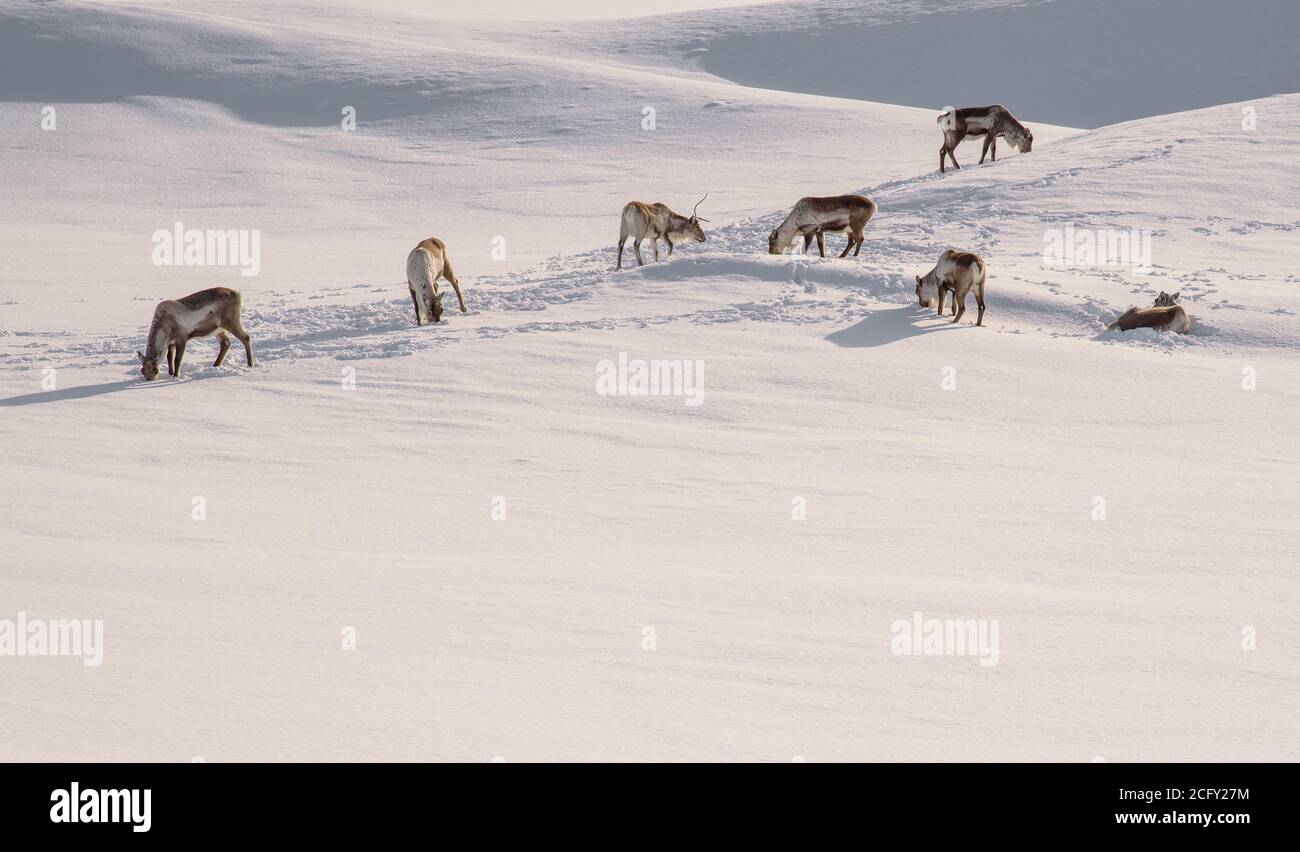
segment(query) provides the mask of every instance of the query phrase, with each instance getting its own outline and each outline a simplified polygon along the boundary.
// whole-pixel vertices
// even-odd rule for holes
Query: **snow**
[[[578,30],[573,41],[588,51],[601,48],[662,69],[692,67],[748,86],[927,107],[982,105],[1003,101],[1023,118],[1089,129],[1121,121],[1251,99],[1300,89],[1300,6],[1289,0],[1255,0],[1244,6],[1212,0],[823,0],[811,11],[807,3],[774,3],[738,10],[707,10],[644,21],[600,22]]]
[[[679,3],[657,18],[607,2],[591,26],[581,3],[458,5],[452,26],[419,5],[275,2],[11,4],[0,10],[0,254],[0,616],[104,620],[103,661],[4,657],[4,760],[452,759],[457,760],[1296,760],[1298,480],[1294,433],[1300,402],[1300,275],[1292,265],[1300,214],[1294,167],[1300,95],[1275,93],[1284,56],[1238,57],[1230,77],[1242,87],[1132,86],[1099,113],[1071,68],[989,65],[991,97],[974,97],[975,73],[954,74],[951,98],[925,90],[926,63],[886,52],[895,75],[852,92],[832,60],[873,23],[903,27],[881,3],[845,0],[811,16],[784,4]],[[193,341],[181,381],[139,382],[136,356],[155,303],[212,286],[239,288],[259,364],[247,369],[238,346],[214,369],[215,340]],[[836,259],[845,237],[828,237],[828,257],[766,255],[766,235],[801,196],[863,191],[880,205],[859,258]],[[978,140],[957,149],[962,171],[938,174],[937,106],[1004,101],[1035,131],[1035,150],[978,166]],[[688,210],[706,190],[707,243],[679,245],[671,261],[614,271],[619,210],[631,197]],[[953,325],[916,306],[913,285],[947,245],[979,252],[990,264],[985,326]],[[229,267],[154,266],[150,236],[175,224],[260,231],[260,274]],[[403,273],[406,253],[428,235],[445,240],[471,312],[417,329]],[[1044,266],[1044,233],[1065,228],[1150,232],[1153,271]],[[891,654],[892,623],[929,618],[998,620],[998,661]],[[634,358],[703,363],[703,399],[598,394],[600,363]],[[1117,314],[1173,291],[1199,324],[1190,335],[1104,332]],[[1032,34],[1051,9],[965,2],[952,16]],[[1240,14],[1218,27],[1225,45],[1255,37],[1254,20]],[[757,59],[751,45],[788,29],[791,54]],[[57,129],[41,130],[43,106],[56,107]]]

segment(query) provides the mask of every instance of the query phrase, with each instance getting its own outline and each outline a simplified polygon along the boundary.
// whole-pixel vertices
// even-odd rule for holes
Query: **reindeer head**
[[[791,233],[788,238],[783,239],[778,228],[770,232],[768,239],[768,246],[769,254],[776,255],[782,255],[794,247],[798,239],[800,232],[796,230]]]
[[[933,272],[924,277],[919,276],[915,276],[916,285],[915,290],[919,306],[926,308],[931,307],[934,303],[938,296],[937,285],[933,278]]]
[[[1180,295],[1180,291],[1171,295],[1161,290],[1154,302],[1154,307],[1173,307]]]
[[[1014,138],[1008,138],[1020,153],[1028,153],[1032,150],[1033,138],[1032,132],[1028,128],[1024,128],[1023,133]]]
[[[146,381],[151,381],[157,377],[160,373],[158,356],[147,357],[142,353],[137,350],[137,355],[142,363],[141,374]]]
[[[445,293],[435,291],[429,299],[428,310],[433,323],[439,322],[444,310],[442,302]]]
[[[687,234],[692,241],[699,242],[705,242],[706,238],[700,223],[709,221],[709,220],[698,217],[698,207],[707,199],[708,193],[695,205],[691,216],[688,221],[689,227]]]

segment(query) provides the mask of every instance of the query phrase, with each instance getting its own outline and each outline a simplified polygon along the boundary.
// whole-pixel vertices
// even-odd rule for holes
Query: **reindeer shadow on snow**
[[[0,399],[0,408],[73,401],[101,396],[125,391],[132,392],[162,392],[161,389],[200,380],[238,375],[236,371],[228,368],[202,367],[175,381],[157,382],[142,382],[138,376],[113,382],[76,386],[32,393]]]
[[[855,347],[874,347],[945,328],[957,328],[965,313],[968,293],[974,295],[978,310],[975,327],[982,326],[985,310],[986,263],[978,254],[947,249],[942,253],[933,269],[924,276],[914,276],[917,305],[887,310],[874,311],[854,325],[829,334],[826,339],[840,346]],[[945,316],[944,302],[945,294],[951,294],[951,320]],[[942,322],[922,322],[931,316]]]
[[[938,321],[933,310],[924,309],[914,305],[905,305],[900,307],[874,310],[856,323],[828,334],[824,339],[838,346],[849,348],[869,348],[882,346],[922,335],[972,326],[958,326],[947,320]]]

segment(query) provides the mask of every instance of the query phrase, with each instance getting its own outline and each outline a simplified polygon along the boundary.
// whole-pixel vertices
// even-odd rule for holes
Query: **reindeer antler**
[[[710,220],[699,218],[697,212],[699,207],[708,196],[707,191],[705,195],[696,205],[693,209],[692,219],[693,217],[698,221],[707,222]]]

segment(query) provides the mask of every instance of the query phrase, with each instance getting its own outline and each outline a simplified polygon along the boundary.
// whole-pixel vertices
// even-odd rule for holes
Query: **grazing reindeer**
[[[458,280],[451,265],[445,244],[441,240],[431,237],[420,242],[408,255],[406,266],[408,286],[415,309],[417,326],[423,325],[426,314],[434,324],[439,322],[443,312],[442,297],[437,285],[438,278],[442,277],[451,283],[457,296],[461,313],[467,312]],[[426,311],[421,311],[422,305]]]
[[[654,261],[659,261],[658,241],[661,237],[666,243],[669,258],[673,251],[675,237],[680,241],[688,238],[696,242],[705,242],[706,238],[699,223],[710,221],[697,217],[698,208],[707,198],[707,194],[696,204],[690,217],[680,216],[663,203],[647,204],[637,201],[630,202],[623,208],[619,236],[617,269],[621,269],[624,247],[628,238],[632,237],[635,256],[639,266],[643,264],[640,248],[641,241],[648,238],[652,243]]]
[[[142,364],[141,375],[150,382],[159,375],[159,362],[165,353],[169,376],[179,377],[186,344],[192,338],[209,336],[215,332],[219,338],[219,351],[213,366],[220,366],[230,346],[230,333],[239,339],[245,348],[249,367],[254,366],[251,338],[241,322],[242,297],[239,292],[226,288],[213,288],[192,294],[179,300],[162,301],[155,308],[144,353],[137,352]]]
[[[1022,153],[1030,153],[1033,141],[1032,132],[1022,124],[1003,105],[997,104],[988,107],[948,109],[936,118],[945,138],[940,150],[940,171],[945,172],[945,154],[955,167],[961,169],[954,156],[956,146],[968,136],[985,136],[979,164],[983,163],[991,150],[992,160],[996,162],[996,139],[1002,135]]]
[[[827,197],[806,197],[799,200],[786,218],[768,237],[769,254],[783,254],[792,247],[796,239],[802,235],[805,254],[815,236],[820,256],[825,258],[824,233],[848,233],[848,243],[839,258],[846,257],[851,248],[857,257],[864,241],[863,233],[867,224],[877,211],[877,204],[867,197],[859,195],[843,195]]]
[[[935,267],[923,277],[916,276],[916,293],[920,307],[928,307],[937,300],[937,313],[942,317],[945,291],[953,291],[953,323],[958,323],[965,311],[965,300],[968,293],[974,288],[978,306],[977,326],[981,326],[985,308],[986,262],[976,254],[948,249],[940,257]]]
[[[1154,303],[1153,307],[1147,308],[1132,307],[1107,327],[1107,331],[1117,329],[1127,331],[1139,328],[1152,328],[1160,331],[1169,330],[1178,333],[1186,333],[1192,328],[1192,320],[1183,307],[1175,303],[1181,293],[1169,294],[1161,291]]]

